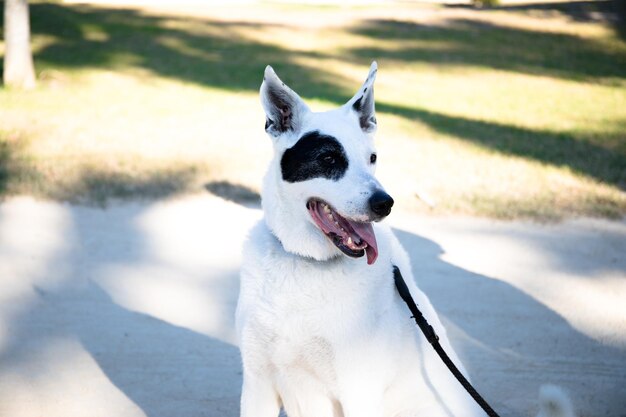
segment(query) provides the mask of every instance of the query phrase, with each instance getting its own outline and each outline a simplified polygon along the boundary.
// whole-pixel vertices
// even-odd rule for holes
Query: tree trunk
[[[28,4],[27,0],[5,0],[4,19],[4,35],[5,45],[3,78],[5,86],[24,89],[29,89],[35,87],[35,75],[30,43],[30,29]]]

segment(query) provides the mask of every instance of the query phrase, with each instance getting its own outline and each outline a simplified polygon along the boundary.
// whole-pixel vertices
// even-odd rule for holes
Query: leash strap
[[[490,417],[500,417],[474,388],[458,369],[440,345],[438,337],[434,329],[428,322],[419,309],[414,301],[398,267],[394,265],[393,270],[394,280],[397,291],[412,313],[416,323],[428,341],[451,372],[465,389],[485,412]]]

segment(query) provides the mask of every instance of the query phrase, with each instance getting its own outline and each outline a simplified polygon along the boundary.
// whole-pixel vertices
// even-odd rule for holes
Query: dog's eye
[[[370,163],[372,164],[376,163],[377,157],[378,156],[374,153],[373,152],[370,156]]]
[[[325,164],[332,165],[336,164],[336,160],[334,156],[330,155],[325,155],[327,156],[323,156],[322,160],[323,160]]]

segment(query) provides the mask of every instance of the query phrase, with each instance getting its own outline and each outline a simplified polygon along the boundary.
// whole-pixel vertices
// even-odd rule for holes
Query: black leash
[[[398,267],[394,265],[393,270],[395,285],[399,294],[406,304],[413,315],[412,317],[428,341],[454,376],[489,417],[500,417],[474,388],[458,369],[440,345],[438,336],[433,328],[427,321],[415,303],[403,278]]]

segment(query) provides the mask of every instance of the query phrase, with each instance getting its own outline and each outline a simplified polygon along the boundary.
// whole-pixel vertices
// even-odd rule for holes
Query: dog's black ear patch
[[[281,168],[283,180],[291,183],[304,181],[316,178],[324,178],[336,181],[343,177],[348,168],[348,159],[342,146],[337,139],[332,136],[322,134],[318,131],[312,131],[303,135],[295,145],[285,151],[281,159]]]

